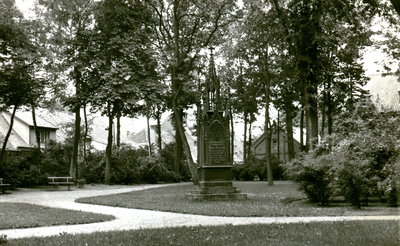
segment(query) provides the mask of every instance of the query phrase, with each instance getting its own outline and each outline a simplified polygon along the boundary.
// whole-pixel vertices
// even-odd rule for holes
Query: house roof
[[[27,111],[28,112],[17,112],[15,116],[18,119],[26,124],[30,126],[34,126],[33,120],[32,117],[32,113]],[[36,123],[38,127],[41,127],[54,129],[58,129],[59,128],[55,126],[49,122],[38,116],[36,116]],[[7,112],[7,113],[11,114],[8,112]]]
[[[253,143],[252,146],[257,146],[264,141],[265,137],[265,133],[263,133],[257,137],[256,138]],[[300,144],[298,139],[296,138],[300,136],[298,135],[297,134],[297,128],[294,128],[293,141],[299,144]],[[281,136],[287,137],[287,135],[285,131],[281,130],[280,132]],[[275,131],[273,134],[273,135],[277,135]]]
[[[6,148],[9,149],[16,149],[19,147],[29,147],[29,144],[23,140],[23,138],[14,130],[16,129],[12,129],[11,133],[8,140]],[[0,143],[3,143],[6,135],[8,131],[8,124],[9,124],[4,115],[4,113],[3,111],[0,115]]]

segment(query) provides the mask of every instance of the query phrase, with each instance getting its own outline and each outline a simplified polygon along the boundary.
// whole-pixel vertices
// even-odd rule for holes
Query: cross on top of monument
[[[216,111],[221,110],[220,86],[220,82],[216,73],[216,71],[213,52],[214,48],[210,46],[210,56],[209,69],[208,74],[206,78],[206,90],[205,111]]]

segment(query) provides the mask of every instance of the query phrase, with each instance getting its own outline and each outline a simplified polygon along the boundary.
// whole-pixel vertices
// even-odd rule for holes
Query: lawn
[[[376,203],[371,203],[370,206],[359,209],[355,209],[346,203],[340,202],[333,202],[330,206],[324,207],[309,203],[301,192],[297,190],[297,185],[291,182],[285,181],[276,181],[274,186],[268,186],[266,182],[235,182],[234,186],[238,187],[241,191],[248,194],[248,200],[242,201],[190,201],[184,196],[194,188],[192,184],[186,183],[180,185],[126,193],[119,194],[78,199],[77,201],[83,203],[97,204],[120,207],[134,208],[173,212],[217,216],[326,216],[371,215],[399,215],[399,209],[388,207],[384,204]]]
[[[114,216],[91,213],[55,208],[22,203],[0,203],[0,229],[5,229],[24,228],[71,224],[82,224],[89,223],[106,221],[114,219]]]
[[[398,221],[353,221],[349,222],[337,222],[286,224],[234,226],[230,225],[211,227],[191,227],[173,228],[97,233],[86,235],[66,235],[44,238],[34,238],[15,240],[11,240],[5,245],[21,245],[25,246],[36,245],[72,245],[76,246],[95,245],[135,245],[148,246],[152,245],[156,246],[161,245],[188,245],[192,246],[203,245],[227,245],[231,246],[238,245],[303,245],[360,245],[364,246],[373,245],[400,245],[400,230]]]

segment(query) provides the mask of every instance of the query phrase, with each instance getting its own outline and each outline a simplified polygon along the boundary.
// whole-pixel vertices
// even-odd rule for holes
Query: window
[[[50,132],[48,131],[41,130],[40,132],[39,130],[40,143],[47,143],[50,139]]]
[[[273,149],[277,149],[278,148],[278,144],[277,139],[273,139],[273,145],[272,143]]]
[[[399,97],[399,103],[400,101],[400,91],[398,91]]]

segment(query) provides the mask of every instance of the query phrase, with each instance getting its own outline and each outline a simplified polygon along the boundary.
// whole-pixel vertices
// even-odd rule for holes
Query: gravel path
[[[260,223],[264,224],[281,223],[293,223],[306,222],[329,221],[370,220],[399,220],[400,224],[400,215],[394,216],[349,216],[331,217],[327,216],[323,217],[227,217],[194,215],[134,209],[122,208],[97,205],[84,204],[73,202],[78,198],[127,192],[160,187],[166,185],[141,185],[139,186],[113,186],[89,187],[82,189],[75,189],[69,192],[62,190],[53,191],[45,190],[22,189],[7,195],[0,195],[0,202],[14,202],[27,203],[57,208],[61,208],[103,214],[112,215],[117,219],[110,221],[89,224],[73,225],[67,225],[44,227],[19,229],[5,230],[0,230],[0,235],[7,235],[7,239],[21,238],[39,236],[49,236],[58,235],[64,233],[76,234],[81,233],[90,233],[103,231],[130,230],[149,228],[176,227],[180,226],[219,225],[231,224],[236,225]]]

